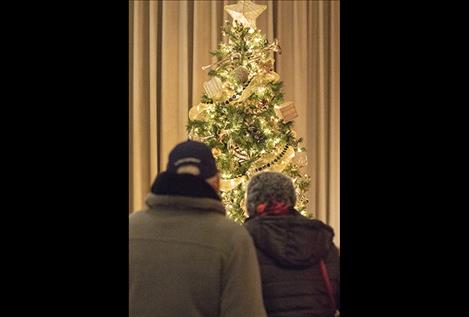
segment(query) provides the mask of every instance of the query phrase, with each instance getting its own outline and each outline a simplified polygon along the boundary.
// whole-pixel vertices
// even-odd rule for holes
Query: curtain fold
[[[129,99],[130,177],[129,212],[142,209],[144,198],[156,174],[165,169],[168,153],[173,146],[187,138],[186,128],[188,109],[199,102],[203,89],[202,83],[209,79],[206,71],[202,71],[201,67],[209,64],[216,59],[209,54],[221,39],[221,27],[228,16],[223,7],[238,1],[219,1],[131,1],[129,5],[130,23]],[[336,244],[340,242],[339,228],[340,222],[339,211],[340,205],[339,134],[340,114],[339,101],[339,1],[254,1],[259,4],[265,4],[269,7],[257,20],[257,27],[265,33],[270,41],[278,37],[283,54],[275,54],[275,68],[284,84],[285,100],[294,101],[299,115],[295,122],[295,132],[304,139],[309,163],[305,171],[312,179],[309,195],[309,208],[316,212],[317,218],[331,225],[336,231]]]

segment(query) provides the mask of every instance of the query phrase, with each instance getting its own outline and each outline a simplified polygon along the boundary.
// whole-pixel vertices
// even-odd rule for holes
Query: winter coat
[[[165,172],[159,175],[146,199],[147,209],[132,213],[129,218],[129,317],[141,317],[170,316],[215,317],[266,316],[262,300],[259,269],[254,246],[251,237],[243,227],[228,219],[218,196],[206,181],[196,176],[169,174]]]
[[[336,291],[336,302],[339,303],[339,252],[332,240],[334,233],[331,227],[317,220],[311,220],[292,210],[290,214],[276,216],[264,215],[248,219],[245,226],[252,236],[256,247],[260,267],[264,302],[268,316],[273,317],[297,317],[301,316],[322,317],[334,316],[320,268],[320,260],[324,259],[333,287]]]

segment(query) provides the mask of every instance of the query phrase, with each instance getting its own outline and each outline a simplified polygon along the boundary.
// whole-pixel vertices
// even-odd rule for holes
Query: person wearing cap
[[[257,316],[262,317],[266,315],[263,303],[259,268],[254,245],[249,233],[242,227],[227,218],[219,194],[219,177],[216,165],[210,149],[207,145],[194,141],[187,141],[177,145],[170,153],[167,169],[157,176],[145,201],[146,206],[144,210],[132,213],[129,218],[129,317],[178,316],[204,317],[219,316],[226,317]]]
[[[333,242],[334,231],[331,227],[318,220],[308,219],[295,210],[296,196],[295,189],[290,178],[282,174],[274,172],[264,172],[254,175],[249,181],[246,194],[246,204],[248,215],[244,225],[252,236],[256,247],[261,273],[264,303],[268,316],[284,317],[297,316],[332,317],[338,312],[340,275],[339,270],[339,251]]]

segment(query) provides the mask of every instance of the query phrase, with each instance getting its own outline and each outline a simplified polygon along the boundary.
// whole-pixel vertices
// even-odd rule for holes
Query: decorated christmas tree
[[[236,4],[226,5],[225,9],[233,19],[232,24],[227,20],[222,28],[223,40],[211,54],[219,58],[216,63],[202,67],[203,71],[207,71],[211,79],[203,84],[204,92],[201,98],[201,102],[190,109],[188,126],[189,138],[203,142],[210,146],[221,174],[221,194],[229,217],[240,223],[245,220],[245,193],[247,182],[253,175],[262,171],[271,171],[282,172],[293,179],[297,194],[297,209],[305,216],[314,216],[305,209],[308,202],[306,195],[310,182],[310,177],[302,170],[307,164],[305,149],[302,145],[302,139],[298,138],[293,128],[293,120],[297,115],[294,102],[284,101],[280,77],[274,70],[274,52],[281,53],[280,46],[276,39],[271,44],[256,26],[256,19],[267,7],[248,1],[240,1]]]

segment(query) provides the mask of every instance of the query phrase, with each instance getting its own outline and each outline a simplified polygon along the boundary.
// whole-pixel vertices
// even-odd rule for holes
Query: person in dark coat
[[[273,172],[263,172],[252,177],[247,187],[247,209],[249,216],[244,225],[253,238],[256,249],[261,272],[264,304],[269,317],[298,317],[302,316],[319,317],[331,317],[338,313],[340,272],[339,271],[339,249],[333,244],[334,231],[330,226],[318,220],[308,219],[295,210],[296,196],[294,187],[290,178],[282,174]],[[320,269],[322,261],[327,272],[330,285],[328,293],[324,271]]]

